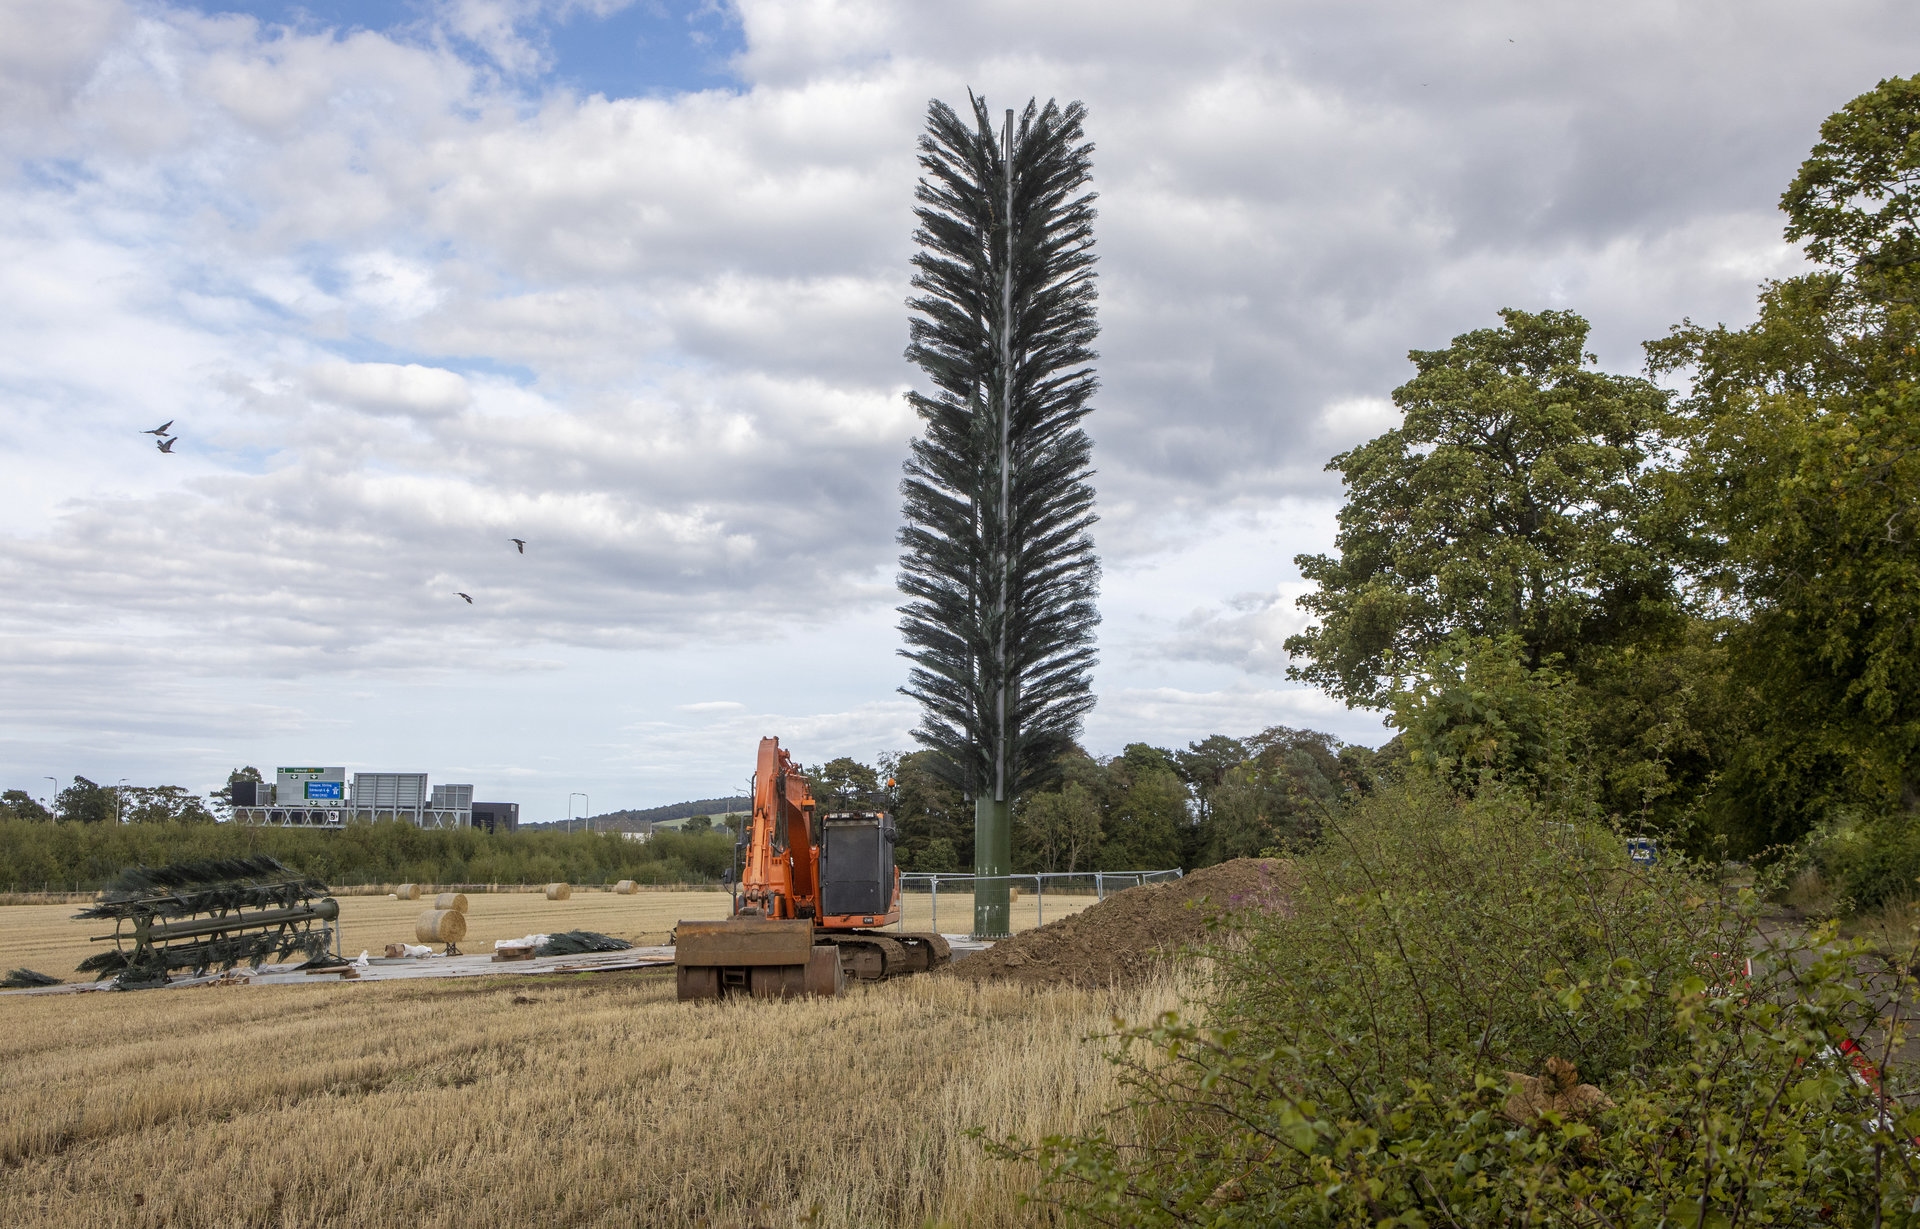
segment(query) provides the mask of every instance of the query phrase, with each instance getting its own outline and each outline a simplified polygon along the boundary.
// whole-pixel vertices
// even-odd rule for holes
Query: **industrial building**
[[[344,767],[277,767],[274,782],[239,782],[232,785],[233,817],[236,822],[270,826],[338,829],[351,822],[404,821],[423,828],[483,828],[490,832],[511,832],[517,828],[518,808],[514,803],[474,803],[472,784],[429,785],[426,773],[353,773],[350,787]]]
[[[481,828],[491,833],[510,833],[517,830],[518,820],[518,804],[509,802],[474,802],[472,806],[471,825],[476,828]]]

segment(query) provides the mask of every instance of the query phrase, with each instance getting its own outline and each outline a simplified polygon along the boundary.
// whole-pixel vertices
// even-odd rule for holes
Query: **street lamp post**
[[[116,825],[124,824],[123,811],[123,791],[127,778],[120,778],[116,786]]]
[[[57,777],[48,776],[44,778],[49,780],[51,784],[51,792],[48,800],[48,809],[57,818],[57,813],[54,809],[59,790]]]
[[[569,815],[571,815],[571,797],[578,796],[583,798],[584,802],[582,819],[591,824],[591,815],[590,798],[585,791],[575,791],[569,794]]]

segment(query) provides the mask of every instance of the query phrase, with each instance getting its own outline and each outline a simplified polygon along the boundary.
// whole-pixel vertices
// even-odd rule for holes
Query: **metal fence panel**
[[[939,930],[940,897],[947,896],[950,917],[963,916],[970,927],[972,890],[977,880],[1006,881],[1017,895],[1012,904],[1010,923],[1015,931],[1046,924],[1048,896],[1055,900],[1055,918],[1104,899],[1106,894],[1142,884],[1180,879],[1184,872],[1179,869],[1082,872],[1052,872],[986,877],[963,873],[901,873],[902,912],[898,930]]]

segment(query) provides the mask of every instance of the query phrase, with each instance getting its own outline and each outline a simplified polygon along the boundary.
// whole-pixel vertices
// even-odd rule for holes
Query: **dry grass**
[[[464,951],[489,952],[496,940],[571,929],[595,930],[643,944],[663,944],[677,920],[725,917],[730,897],[723,891],[647,892],[625,897],[608,891],[582,889],[567,901],[549,901],[540,892],[470,893],[467,937],[460,942]],[[73,922],[77,904],[0,906],[0,971],[24,966],[67,980],[87,980],[73,971],[80,961],[105,945],[89,943],[88,936],[111,932],[111,924]],[[401,901],[381,897],[349,896],[340,898],[342,947],[349,957],[364,949],[379,954],[387,942],[414,942],[414,922],[431,901]],[[971,925],[970,897],[954,893],[940,903],[941,929],[960,933]],[[927,929],[930,923],[928,898],[910,893],[904,902],[907,929]],[[1051,919],[1093,904],[1092,896],[1049,897],[1045,901],[1045,917]],[[1036,920],[1030,897],[1014,905],[1015,930],[1028,929]]]
[[[132,1226],[347,1225],[470,1228],[545,1225],[753,1226],[1018,1225],[1036,1218],[1017,1203],[1032,1174],[985,1158],[967,1128],[1029,1136],[1090,1126],[1118,1098],[1112,1068],[1084,1037],[1106,1027],[1114,1010],[1138,1018],[1173,1005],[1178,987],[1165,980],[1119,998],[1077,991],[1038,992],[923,977],[858,988],[838,1000],[679,1005],[664,974],[617,974],[498,981],[230,988],[0,999],[0,1224]]]
[[[1901,896],[1848,920],[1842,931],[1849,937],[1864,938],[1877,950],[1891,957],[1913,957],[1920,932],[1920,901],[1910,896]]]
[[[1777,902],[1798,916],[1809,918],[1824,918],[1836,915],[1840,909],[1840,904],[1832,888],[1816,868],[1808,867],[1800,871],[1777,898]]]

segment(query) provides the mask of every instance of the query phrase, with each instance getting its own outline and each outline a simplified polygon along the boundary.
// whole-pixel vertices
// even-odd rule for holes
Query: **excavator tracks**
[[[725,920],[681,921],[674,936],[678,997],[683,1000],[714,999],[737,994],[761,998],[809,995],[834,996],[851,980],[873,981],[929,971],[951,961],[951,947],[940,934],[869,931],[820,931],[805,921],[737,917]]]
[[[951,962],[951,950],[947,940],[937,932],[857,931],[819,932],[816,942],[831,944],[838,949],[841,966],[848,980],[872,981],[930,971]]]

